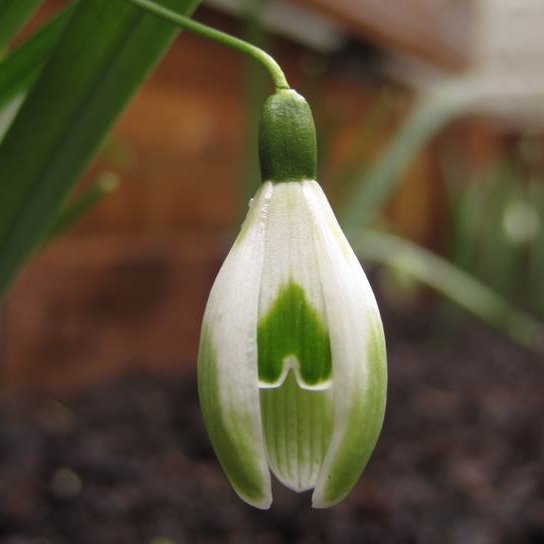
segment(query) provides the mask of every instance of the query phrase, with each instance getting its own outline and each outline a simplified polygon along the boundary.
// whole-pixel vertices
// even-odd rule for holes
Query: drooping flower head
[[[273,94],[264,105],[260,131],[260,157],[263,183],[252,201],[242,228],[214,283],[204,315],[199,356],[199,392],[204,420],[217,456],[231,484],[243,500],[262,509],[271,505],[270,469],[281,482],[296,491],[313,489],[312,506],[328,507],[342,500],[356,483],[370,456],[382,426],[386,394],[386,364],[384,335],[376,301],[361,266],[339,226],[324,193],[316,181],[315,129],[308,103],[292,89]]]

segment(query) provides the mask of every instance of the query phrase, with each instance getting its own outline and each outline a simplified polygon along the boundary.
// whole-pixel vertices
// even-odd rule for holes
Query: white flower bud
[[[268,508],[272,501],[269,468],[281,482],[298,492],[314,488],[312,500],[314,508],[331,506],[344,498],[357,481],[371,454],[382,426],[386,394],[386,360],[383,330],[375,299],[364,272],[341,230],[324,194],[316,180],[265,182],[254,198],[240,233],[218,275],[211,292],[203,320],[199,358],[199,391],[205,423],[217,455],[229,480],[242,499],[259,508]]]

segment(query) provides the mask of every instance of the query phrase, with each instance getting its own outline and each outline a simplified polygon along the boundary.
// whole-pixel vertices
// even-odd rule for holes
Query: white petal
[[[332,410],[332,396],[329,391],[331,358],[329,335],[326,328],[324,303],[315,251],[314,237],[311,230],[312,218],[301,182],[284,182],[274,186],[267,219],[264,262],[259,304],[258,347],[259,355],[261,396],[261,409],[270,468],[280,481],[295,491],[314,488],[331,436]]]
[[[254,199],[239,236],[224,263],[216,279],[209,298],[203,321],[199,359],[199,390],[204,420],[217,455],[229,480],[242,499],[259,508],[268,508],[272,502],[269,470],[267,465],[261,419],[258,382],[256,333],[260,282],[262,270],[266,216],[272,191],[272,183],[263,184]]]
[[[305,319],[321,330],[323,340],[325,335],[325,316],[323,298],[311,226],[311,218],[301,182],[287,182],[274,185],[267,218],[264,260],[259,301],[259,316],[261,326],[274,309],[278,303],[284,307],[275,309],[284,313],[276,319],[277,330],[264,331],[260,327],[260,333],[265,331],[264,337],[259,334],[260,349],[268,339],[270,344],[288,340],[289,335],[300,321]],[[301,366],[305,362],[299,360],[296,353],[289,350],[281,355],[282,361],[272,361],[279,369],[267,376],[261,376],[260,384],[261,388],[279,387],[285,379],[288,371],[292,369],[300,386],[312,390],[323,390],[330,386],[329,373],[324,370],[321,378],[313,381],[304,378]],[[304,342],[292,340],[299,350],[304,350]],[[313,360],[306,363],[317,368],[318,361]],[[264,357],[260,356],[260,364]]]
[[[305,182],[303,187],[312,211],[316,250],[318,257],[320,274],[326,305],[327,324],[330,336],[332,353],[333,435],[318,478],[312,499],[314,507],[327,507],[339,502],[351,489],[358,479],[371,454],[381,428],[385,409],[386,385],[385,347],[382,325],[375,299],[362,268],[342,232],[324,194],[316,182]]]
[[[290,372],[283,384],[276,388],[261,389],[261,408],[268,458],[271,470],[281,483],[298,492],[314,488],[330,441],[332,430],[332,396],[330,390],[314,391],[300,388],[292,372]]]

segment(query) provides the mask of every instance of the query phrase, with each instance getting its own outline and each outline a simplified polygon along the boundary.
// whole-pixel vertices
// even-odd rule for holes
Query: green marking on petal
[[[369,336],[367,349],[368,367],[367,382],[358,394],[352,395],[353,403],[346,423],[345,432],[339,445],[335,459],[331,466],[318,503],[315,507],[325,507],[334,505],[344,498],[356,483],[365,467],[373,451],[382,427],[385,410],[387,383],[387,376],[385,344],[382,326],[378,318]]]
[[[333,411],[331,391],[309,391],[299,387],[291,370],[281,387],[270,389],[261,389],[260,394],[262,419],[269,464],[272,471],[283,484],[297,491],[303,491],[314,487],[330,442],[332,431],[332,419]]]
[[[293,282],[290,282],[281,288],[276,299],[267,313],[259,322],[257,331],[259,379],[261,387],[278,387],[286,377],[289,367],[294,367],[301,386],[311,389],[324,389],[330,384],[331,372],[331,354],[329,334],[319,315],[307,300],[303,288]]]
[[[254,440],[250,432],[251,426],[249,421],[232,412],[227,413],[221,403],[220,388],[217,378],[217,357],[211,341],[211,335],[207,329],[203,329],[201,337],[198,365],[198,384],[201,407],[203,418],[216,454],[231,484],[243,499],[256,506],[263,508],[268,508],[266,490],[267,486],[259,467],[259,455],[254,446]]]

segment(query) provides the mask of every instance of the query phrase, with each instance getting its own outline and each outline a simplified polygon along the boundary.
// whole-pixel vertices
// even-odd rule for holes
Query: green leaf
[[[470,93],[466,91],[461,84],[446,87],[432,96],[426,96],[421,99],[368,174],[362,179],[358,189],[352,194],[350,203],[340,215],[340,222],[345,230],[356,228],[368,223],[378,215],[383,206],[398,184],[404,170],[432,136],[465,108],[471,97]]]
[[[0,110],[20,94],[26,93],[39,74],[45,62],[61,35],[76,5],[72,5],[62,10],[32,36],[0,62]]]
[[[44,1],[42,0],[0,0],[0,50],[7,46],[8,42],[31,16],[36,8]]]
[[[76,198],[65,207],[58,216],[45,237],[46,242],[64,233],[82,218],[82,216],[90,211],[107,195],[117,189],[119,182],[118,176],[110,172],[106,172],[100,176],[98,180],[93,183],[88,187]]]
[[[444,295],[464,309],[510,336],[513,340],[530,349],[543,350],[542,342],[544,331],[544,325],[530,316],[513,308],[507,301],[491,289],[439,256],[411,242],[392,235],[373,231],[366,231],[353,239],[355,253],[364,259],[399,269]]]
[[[0,146],[0,296],[4,293],[11,280],[37,241],[52,224],[68,193],[118,116],[151,69],[162,56],[177,33],[176,28],[120,0],[86,0],[79,3],[57,45]],[[196,5],[198,0],[162,0],[163,5],[187,15]]]
[[[0,143],[8,130],[16,115],[21,105],[24,100],[24,93],[20,93],[20,94],[16,96],[10,101],[5,104],[0,109]]]

